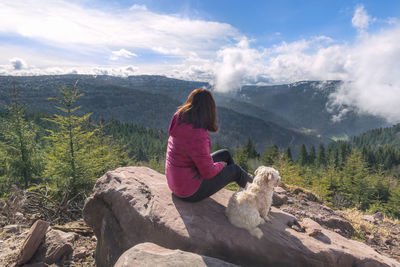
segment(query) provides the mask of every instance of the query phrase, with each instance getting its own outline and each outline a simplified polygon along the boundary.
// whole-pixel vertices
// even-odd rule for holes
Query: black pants
[[[239,165],[235,164],[229,151],[225,149],[221,149],[211,154],[214,162],[218,162],[222,161],[227,162],[227,166],[222,169],[216,176],[210,179],[204,179],[199,188],[194,194],[186,198],[179,198],[185,201],[192,202],[196,202],[206,198],[212,195],[217,192],[223,188],[228,184],[232,182],[237,182],[239,186],[244,187],[248,181],[252,181],[252,178],[248,175],[246,171],[242,169]]]

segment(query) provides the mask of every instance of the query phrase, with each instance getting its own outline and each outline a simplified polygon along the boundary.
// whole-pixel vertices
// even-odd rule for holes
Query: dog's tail
[[[257,227],[251,230],[249,230],[250,234],[258,238],[259,240],[263,235],[263,233],[260,228]]]

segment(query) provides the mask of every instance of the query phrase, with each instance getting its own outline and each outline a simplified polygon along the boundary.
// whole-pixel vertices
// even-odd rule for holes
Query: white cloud
[[[132,57],[136,57],[138,56],[134,53],[124,49],[121,49],[117,51],[112,51],[112,55],[110,57],[111,60],[117,60],[121,58],[125,58],[128,59]]]
[[[127,10],[96,10],[62,0],[54,1],[46,0],[28,1],[2,0],[0,4],[0,34],[11,34],[33,40],[48,47],[55,48],[55,52],[41,54],[31,47],[0,45],[0,75],[28,75],[74,73],[101,74],[124,76],[140,74],[160,74],[182,79],[209,81],[221,92],[237,90],[245,83],[288,83],[303,80],[345,80],[344,84],[331,98],[332,111],[338,112],[332,118],[339,121],[352,108],[357,111],[378,115],[386,118],[391,122],[400,122],[400,76],[398,72],[400,65],[400,27],[398,18],[379,19],[380,23],[384,20],[386,29],[375,32],[368,32],[369,27],[376,19],[370,16],[362,5],[356,8],[351,23],[360,32],[353,43],[338,42],[326,36],[318,36],[290,42],[285,42],[269,47],[253,47],[254,43],[250,41],[231,25],[217,22],[191,19],[175,15],[158,14],[149,10],[144,6],[135,5]],[[136,56],[136,52],[142,56],[143,51],[164,55],[165,61],[143,64],[136,66],[117,66],[117,59],[128,59]],[[107,60],[111,59],[113,66],[105,66],[92,62],[83,55],[95,55],[100,53]],[[68,51],[80,51],[81,61],[58,56],[56,48],[65,49],[61,52],[68,56]]]
[[[155,47],[161,46],[167,51],[179,50],[181,55],[186,55],[193,51],[203,55],[208,54],[210,50],[214,51],[231,40],[241,37],[235,28],[228,24],[210,21],[191,19],[174,15],[159,14],[148,10],[145,6],[134,5],[129,10],[100,10],[88,8],[81,5],[62,0],[55,1],[49,0],[26,1],[4,0],[0,2],[0,34],[13,34],[38,41],[52,46],[73,46],[76,50],[92,49],[114,50],[123,47],[128,50],[135,51],[142,49],[151,50]]]
[[[21,70],[27,67],[27,65],[25,61],[23,59],[15,57],[15,58],[10,59],[9,61],[11,64],[14,70]]]
[[[223,48],[217,52],[218,60],[215,71],[215,88],[217,91],[224,92],[239,90],[243,82],[250,76],[256,77],[259,73],[260,69],[256,67],[261,64],[257,62],[263,54],[258,51],[249,47],[249,41],[244,37],[236,46]]]
[[[338,105],[347,105],[355,107],[358,111],[385,117],[390,123],[396,123],[400,122],[400,76],[398,72],[400,68],[400,48],[398,44],[400,43],[400,26],[379,33],[374,35],[364,36],[357,45],[351,49],[347,69],[348,79],[332,97],[332,103]]]
[[[357,30],[361,32],[365,32],[367,29],[369,25],[374,19],[369,16],[363,5],[359,5],[356,9],[352,19],[352,24]]]

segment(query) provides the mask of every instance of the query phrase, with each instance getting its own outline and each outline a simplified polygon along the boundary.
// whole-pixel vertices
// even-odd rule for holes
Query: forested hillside
[[[349,111],[340,121],[333,121],[332,117],[335,113],[330,113],[327,108],[329,107],[329,96],[342,83],[339,81],[329,81],[325,82],[313,81],[308,81],[304,82],[299,82],[291,84],[270,86],[244,86],[240,92],[235,97],[238,99],[269,110],[283,117],[298,128],[302,128],[331,138],[347,136],[349,137],[360,134],[368,130],[379,127],[386,126],[387,124],[384,119],[369,115],[358,114],[353,111]]]
[[[58,93],[57,89],[67,86],[71,87],[76,81],[83,94],[79,101],[83,108],[77,110],[78,114],[93,113],[91,118],[97,121],[102,119],[107,121],[114,119],[124,122],[128,122],[165,131],[167,130],[170,120],[177,107],[185,101],[189,93],[195,88],[208,85],[204,83],[183,81],[159,76],[135,76],[124,78],[105,76],[75,75],[63,75],[59,76],[13,77],[0,77],[0,105],[9,102],[11,89],[14,83],[18,89],[21,102],[26,103],[28,110],[36,112],[57,113],[58,111],[47,98],[56,96]],[[233,147],[244,144],[248,137],[253,139],[257,150],[261,153],[271,144],[276,144],[283,149],[290,143],[295,154],[303,143],[309,146],[313,144],[326,143],[331,140],[322,136],[318,137],[314,135],[301,132],[285,119],[278,115],[265,109],[243,102],[228,98],[216,93],[216,100],[218,108],[218,119],[220,123],[220,132],[212,136],[212,140],[226,146]]]

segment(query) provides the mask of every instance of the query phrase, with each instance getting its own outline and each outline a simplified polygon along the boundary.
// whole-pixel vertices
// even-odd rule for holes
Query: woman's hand
[[[221,161],[221,163],[223,166],[224,167],[228,166],[227,165],[227,162]]]

